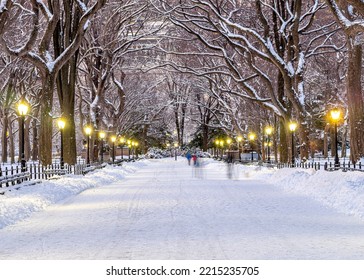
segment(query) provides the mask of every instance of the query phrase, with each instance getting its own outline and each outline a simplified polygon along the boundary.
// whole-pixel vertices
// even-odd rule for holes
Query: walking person
[[[197,162],[197,156],[194,154],[192,155],[193,165],[196,166]]]
[[[191,159],[192,157],[190,152],[187,152],[186,157],[188,161],[188,165],[192,164],[191,163]]]

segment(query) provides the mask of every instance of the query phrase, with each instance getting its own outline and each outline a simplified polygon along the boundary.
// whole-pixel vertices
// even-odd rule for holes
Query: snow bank
[[[297,168],[293,169],[288,168],[282,169],[276,169],[253,165],[239,165],[239,178],[243,180],[255,179],[265,181],[282,190],[287,192],[310,197],[326,206],[331,207],[342,213],[359,217],[360,219],[364,219],[364,172],[354,171],[342,172],[342,170],[330,172],[322,170],[306,169]],[[205,160],[206,168],[211,169],[222,170],[225,163],[213,161]]]
[[[33,212],[42,210],[49,205],[60,201],[77,194],[87,189],[96,187],[112,183],[122,179],[127,175],[134,172],[146,164],[145,162],[126,163],[121,167],[116,167],[108,166],[103,169],[99,169],[84,176],[67,175],[54,180],[40,181],[37,184],[31,185],[27,182],[13,187],[21,187],[17,190],[12,189],[12,187],[8,188],[4,195],[0,195],[0,229],[6,226],[13,224],[30,216]]]
[[[356,216],[364,220],[364,173],[357,171],[347,171],[349,172],[336,171],[330,172],[322,170],[315,171],[314,169],[302,169],[298,168],[292,169],[287,168],[283,169],[277,169],[255,166],[240,166],[240,173],[241,177],[246,178],[262,180],[266,181],[287,192],[311,197],[316,200],[325,205],[334,208],[339,212]]]
[[[273,172],[269,179],[270,182],[277,186],[282,187],[285,191],[307,196],[311,197],[325,205],[335,208],[338,211],[347,214],[357,216],[364,220],[364,173],[356,171],[357,172],[345,172],[339,171],[329,172],[321,170],[317,171],[313,169],[280,169]]]

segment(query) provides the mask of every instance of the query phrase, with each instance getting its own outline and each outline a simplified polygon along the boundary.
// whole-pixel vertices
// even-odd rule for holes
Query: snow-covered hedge
[[[155,159],[159,159],[169,157],[171,156],[171,152],[166,150],[164,150],[157,148],[151,147],[153,148],[149,148],[148,151],[145,156],[146,158]]]

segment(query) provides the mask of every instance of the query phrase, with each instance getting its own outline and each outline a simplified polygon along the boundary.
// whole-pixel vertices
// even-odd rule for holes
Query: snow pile
[[[311,197],[325,205],[335,208],[338,211],[347,214],[357,216],[364,220],[364,173],[356,171],[357,172],[344,172],[340,171],[330,172],[321,170],[317,171],[313,169],[280,169],[275,171],[274,171],[269,180],[272,184],[282,187],[285,191],[307,196]]]
[[[6,226],[29,217],[33,212],[42,210],[49,205],[57,202],[79,193],[87,189],[109,184],[122,179],[128,174],[134,172],[146,164],[142,162],[126,163],[120,167],[116,167],[108,166],[103,169],[99,169],[84,176],[67,175],[55,180],[50,180],[39,182],[30,186],[28,182],[13,187],[20,188],[16,190],[12,187],[7,188],[5,194],[0,196],[0,229]]]
[[[155,159],[160,159],[164,158],[169,157],[172,155],[170,151],[164,150],[157,148],[156,148],[152,147],[154,148],[149,148],[148,151],[145,156],[146,158]]]

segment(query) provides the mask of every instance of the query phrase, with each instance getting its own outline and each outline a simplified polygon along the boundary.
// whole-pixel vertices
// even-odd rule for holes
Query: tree
[[[40,115],[41,122],[40,133],[40,161],[44,164],[52,164],[52,127],[53,91],[58,74],[61,68],[74,56],[80,45],[89,24],[90,19],[104,4],[106,0],[98,0],[88,8],[84,2],[80,1],[64,1],[63,8],[59,0],[48,1],[48,5],[41,1],[32,0],[22,6],[18,2],[16,6],[12,1],[6,13],[9,14],[13,12],[21,14],[24,18],[24,22],[30,24],[30,28],[28,37],[20,36],[26,40],[14,43],[11,39],[16,35],[16,31],[20,32],[24,32],[24,26],[15,26],[14,31],[11,20],[4,30],[4,36],[1,36],[1,43],[5,49],[10,55],[21,58],[31,63],[38,68],[41,74],[42,84]],[[52,52],[52,41],[58,34],[59,23],[63,11],[69,11],[68,7],[73,7],[80,12],[78,24],[74,26],[74,37],[68,40],[62,41],[69,43],[68,47],[56,49],[60,52]],[[66,31],[63,36],[70,35]],[[30,23],[26,18],[31,18]]]
[[[362,34],[364,30],[364,5],[363,1],[355,0],[342,1],[340,0],[326,0],[327,3],[335,17],[338,24],[340,24],[346,35],[348,54],[348,62],[346,86],[349,119],[350,135],[350,155],[351,161],[355,162],[362,156],[364,156],[364,105],[362,89],[362,59],[363,55],[362,44]]]

